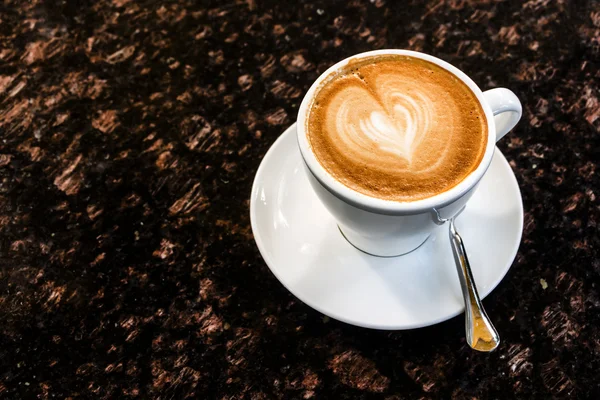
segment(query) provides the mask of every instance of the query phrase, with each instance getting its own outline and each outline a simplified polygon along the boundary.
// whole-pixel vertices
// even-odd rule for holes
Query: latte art
[[[476,97],[464,83],[447,71],[434,64],[412,57],[390,55],[362,59],[326,80],[316,93],[307,118],[307,130],[310,144],[318,160],[329,173],[348,187],[373,197],[399,201],[410,201],[429,197],[447,190],[456,185],[477,167],[483,156],[487,140],[487,127],[484,113]]]
[[[394,81],[389,84],[381,87],[383,91],[390,91],[387,100],[390,104],[382,104],[380,99],[372,99],[364,96],[354,99],[348,97],[344,98],[345,103],[340,108],[336,117],[336,130],[339,134],[341,139],[349,146],[357,146],[367,151],[373,143],[381,150],[401,157],[411,162],[413,152],[427,132],[431,123],[432,113],[432,102],[422,93],[414,92],[414,98],[403,94],[401,87],[394,87]],[[362,102],[369,102],[372,109],[369,114],[354,122],[352,110],[356,110],[362,104],[354,104],[353,100]],[[365,93],[367,97],[370,93]],[[365,103],[361,107],[366,107]]]

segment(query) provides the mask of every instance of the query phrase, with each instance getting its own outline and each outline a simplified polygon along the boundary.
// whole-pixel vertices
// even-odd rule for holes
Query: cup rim
[[[336,63],[319,76],[306,93],[299,108],[297,122],[297,140],[302,157],[309,170],[318,181],[331,193],[342,200],[358,208],[375,213],[393,215],[413,214],[444,206],[453,202],[463,196],[476,185],[483,176],[491,163],[496,142],[496,132],[493,115],[490,105],[486,102],[482,91],[466,74],[449,63],[436,57],[423,53],[410,50],[392,49],[383,49],[360,53],[344,59]],[[405,55],[431,62],[453,74],[469,87],[477,98],[484,112],[488,127],[488,138],[484,154],[477,168],[471,172],[458,184],[447,191],[419,200],[403,202],[372,197],[356,191],[346,186],[337,180],[320,164],[312,150],[305,129],[308,108],[316,90],[324,80],[350,62],[355,60],[378,55]]]

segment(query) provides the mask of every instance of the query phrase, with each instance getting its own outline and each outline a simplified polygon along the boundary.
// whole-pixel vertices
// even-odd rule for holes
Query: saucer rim
[[[324,311],[316,302],[299,295],[288,286],[277,271],[275,263],[265,245],[258,226],[256,214],[257,210],[255,203],[258,198],[259,184],[263,181],[264,171],[276,152],[276,150],[290,135],[295,136],[296,123],[294,122],[275,140],[263,157],[257,170],[253,181],[250,199],[250,216],[252,233],[260,253],[272,274],[290,293],[304,304],[326,316],[348,324],[369,329],[386,330],[408,330],[421,328],[438,324],[454,318],[464,312],[464,306],[460,307],[458,311],[430,321],[420,323],[396,325],[392,324],[386,325],[366,323],[359,320],[348,318]],[[484,291],[480,292],[481,300],[485,299],[502,281],[512,266],[519,250],[522,238],[524,222],[524,209],[521,191],[513,170],[500,149],[496,145],[493,158],[499,157],[500,161],[509,173],[511,183],[516,189],[516,193],[518,197],[519,226],[518,233],[513,244],[510,257],[506,258],[506,264],[493,282]]]

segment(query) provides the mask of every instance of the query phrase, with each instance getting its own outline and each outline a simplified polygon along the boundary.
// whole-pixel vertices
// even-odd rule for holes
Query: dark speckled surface
[[[42,398],[270,399],[547,398],[600,398],[600,180],[597,169],[600,157],[600,3],[568,0],[391,2],[382,0],[339,2],[216,1],[212,2],[119,0],[81,1],[3,0],[0,11],[0,397],[9,399]],[[519,94],[525,108],[522,122],[500,146],[516,172],[526,209],[524,239],[512,270],[485,303],[504,340],[498,351],[490,355],[474,354],[464,342],[462,316],[433,327],[407,332],[383,332],[357,328],[326,318],[296,300],[272,276],[255,246],[250,229],[248,202],[253,175],[267,149],[294,119],[301,97],[318,74],[338,60],[361,51],[390,47],[421,50],[449,61],[468,73],[483,89],[505,85]]]

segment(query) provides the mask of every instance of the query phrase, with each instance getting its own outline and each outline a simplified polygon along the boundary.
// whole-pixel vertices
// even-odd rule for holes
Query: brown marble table
[[[295,1],[3,0],[0,4],[0,398],[309,399],[418,399],[600,398],[600,174],[600,3],[596,1],[542,0],[518,1],[485,0],[305,2]],[[429,328],[400,332],[367,330],[331,320],[301,303],[283,288],[267,268],[256,247],[250,229],[248,206],[252,178],[266,150],[295,118],[301,98],[313,80],[332,63],[355,53],[378,48],[408,48],[436,55],[464,70],[484,89],[504,85],[519,94],[525,108],[521,124],[499,145],[513,167],[522,191],[526,213],[523,241],[511,271],[484,303],[504,340],[492,355],[473,353],[465,343],[462,316]]]

